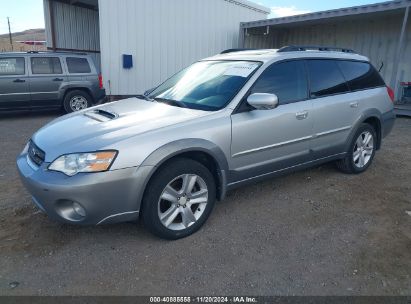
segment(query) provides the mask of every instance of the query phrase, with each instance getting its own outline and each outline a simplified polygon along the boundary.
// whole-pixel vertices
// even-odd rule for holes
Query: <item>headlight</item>
[[[79,173],[86,173],[107,171],[110,167],[114,160],[117,154],[117,151],[102,151],[100,152],[84,153],[72,154],[64,155],[58,158],[49,165],[48,169],[54,171],[58,171],[63,173],[69,176],[73,176]]]

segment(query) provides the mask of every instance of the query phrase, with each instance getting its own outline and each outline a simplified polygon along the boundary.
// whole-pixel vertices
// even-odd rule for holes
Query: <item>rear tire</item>
[[[70,113],[78,111],[83,110],[92,106],[92,98],[87,92],[79,90],[74,90],[67,93],[64,99],[63,105],[66,113]]]
[[[350,142],[349,150],[344,158],[336,162],[337,168],[344,173],[351,174],[359,174],[366,171],[371,164],[374,158],[376,152],[377,144],[377,137],[375,129],[370,124],[362,123],[355,134],[351,143]]]
[[[155,174],[149,183],[146,189],[142,204],[142,219],[145,227],[153,234],[161,238],[172,240],[183,238],[188,236],[199,230],[209,216],[214,206],[216,198],[216,187],[214,177],[207,168],[200,163],[189,159],[181,159],[174,160],[161,168]]]

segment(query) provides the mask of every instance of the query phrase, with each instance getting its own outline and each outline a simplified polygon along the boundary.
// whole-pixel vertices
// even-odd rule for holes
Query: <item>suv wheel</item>
[[[142,212],[142,217],[144,224],[150,232],[162,238],[169,239],[177,239],[186,237],[197,231],[205,222],[209,216],[214,206],[216,198],[216,188],[214,178],[208,169],[198,162],[188,159],[179,159],[170,163],[158,171],[148,185],[143,201]]]
[[[70,113],[78,111],[83,110],[90,107],[92,104],[92,100],[91,96],[87,93],[83,91],[78,90],[74,90],[67,93],[64,99],[64,110],[68,113]]]
[[[349,149],[350,149],[345,158],[341,160],[337,161],[337,166],[342,172],[352,174],[358,174],[366,171],[371,164],[376,152],[376,146],[377,138],[376,133],[374,129],[371,125],[367,124],[361,124],[354,137]]]

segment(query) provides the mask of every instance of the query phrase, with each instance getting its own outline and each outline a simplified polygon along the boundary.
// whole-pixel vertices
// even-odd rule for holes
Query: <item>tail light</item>
[[[395,99],[395,95],[393,90],[388,86],[387,87],[387,91],[390,98],[393,103]]]
[[[99,88],[102,89],[103,87],[103,79],[101,74],[99,74],[98,78],[99,84]]]

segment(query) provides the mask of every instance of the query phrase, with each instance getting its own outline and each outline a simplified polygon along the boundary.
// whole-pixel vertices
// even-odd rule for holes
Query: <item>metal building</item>
[[[396,91],[396,95],[400,100],[404,90],[404,85],[411,82],[411,22],[408,21],[409,9],[411,5],[411,0],[396,0],[368,5],[352,7],[281,18],[268,19],[257,21],[241,23],[240,28],[241,46],[248,48],[277,48],[288,45],[305,45],[338,46],[352,49],[367,56],[377,68],[382,67],[381,72],[386,81]]]
[[[108,95],[131,95],[141,93],[160,83],[173,74],[195,61],[220,52],[225,49],[239,47],[239,23],[266,18],[271,10],[246,0],[78,0],[43,0],[48,48],[52,50],[75,51],[90,53],[101,68],[105,87]]]

